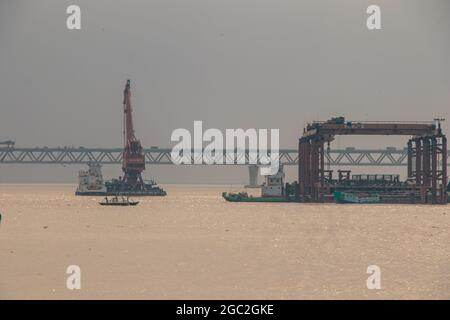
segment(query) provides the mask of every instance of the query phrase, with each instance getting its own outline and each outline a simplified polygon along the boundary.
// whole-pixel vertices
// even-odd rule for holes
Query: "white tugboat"
[[[106,187],[104,183],[101,171],[101,165],[97,163],[88,163],[89,169],[87,170],[79,170],[79,184],[75,194],[83,196],[85,195],[89,196],[96,195],[106,195],[107,191]]]
[[[266,181],[261,187],[261,197],[256,197],[250,196],[245,192],[235,193],[231,193],[223,192],[222,194],[223,198],[227,201],[234,202],[290,202],[294,200],[286,191],[284,180],[285,180],[285,176],[282,165],[280,165],[279,170],[275,175],[270,175],[266,176]]]

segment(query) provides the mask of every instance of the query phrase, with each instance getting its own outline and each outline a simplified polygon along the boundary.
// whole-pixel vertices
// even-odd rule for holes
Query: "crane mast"
[[[122,183],[135,190],[142,190],[145,188],[141,173],[145,170],[145,158],[140,141],[135,136],[132,117],[131,96],[131,89],[130,80],[127,81],[124,91],[123,107],[124,105],[124,143],[123,162],[122,169],[124,173],[124,177]]]

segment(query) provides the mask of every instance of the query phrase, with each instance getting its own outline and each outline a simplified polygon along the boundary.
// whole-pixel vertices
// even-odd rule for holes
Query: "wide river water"
[[[101,197],[75,197],[75,185],[41,184],[0,184],[0,299],[26,298],[99,299],[113,298],[134,299],[328,299],[431,298],[450,298],[450,206],[412,205],[357,205],[270,203],[228,203],[221,198],[221,192],[242,189],[225,186],[196,186],[164,185],[169,196],[141,198],[137,207],[103,207],[97,204]],[[81,269],[81,290],[68,290],[66,268],[75,264]],[[379,266],[381,289],[367,289],[367,268],[372,265]]]

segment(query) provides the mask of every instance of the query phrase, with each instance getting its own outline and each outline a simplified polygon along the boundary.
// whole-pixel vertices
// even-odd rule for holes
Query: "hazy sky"
[[[65,145],[99,147],[119,147],[122,143],[122,91],[127,78],[131,79],[136,131],[144,146],[172,146],[170,135],[175,128],[192,128],[193,120],[202,120],[206,128],[280,128],[281,147],[294,148],[304,125],[308,121],[342,115],[354,120],[430,120],[436,116],[449,118],[450,94],[450,1],[446,0],[309,0],[210,0],[84,1],[38,0],[34,1],[0,0],[0,140],[14,139],[18,146],[54,146]],[[177,168],[167,167],[151,167],[148,174],[164,182],[237,182],[246,180],[246,170],[234,168]],[[78,167],[0,165],[0,181],[75,181]],[[82,31],[67,30],[65,10],[70,3],[80,5],[82,12]],[[366,28],[366,8],[371,4],[379,4],[382,10],[382,30],[370,31]],[[370,139],[349,141],[358,146],[372,147],[403,144],[405,139]],[[120,166],[106,168],[105,175],[120,174]],[[349,140],[338,140],[342,147]]]

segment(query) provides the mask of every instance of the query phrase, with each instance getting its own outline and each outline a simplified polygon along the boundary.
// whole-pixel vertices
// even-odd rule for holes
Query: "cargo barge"
[[[359,194],[340,192],[333,192],[333,197],[336,203],[350,204],[354,203],[363,204],[368,204],[381,203],[381,199],[379,195],[377,194],[374,195],[370,194]]]
[[[79,183],[75,193],[78,196],[114,196],[118,195],[127,196],[165,196],[168,194],[152,180],[147,181],[143,181],[141,189],[132,189],[129,184],[124,183],[122,178],[112,180],[104,182],[102,175],[100,163],[88,163],[89,169],[79,171]]]
[[[270,202],[274,203],[287,202],[291,202],[295,201],[295,199],[286,197],[256,197],[250,196],[246,193],[248,192],[230,193],[224,192],[223,191],[222,196],[226,201],[233,202]]]
[[[107,191],[107,195],[117,195],[117,194],[125,196],[167,196],[167,192],[160,187],[152,180],[146,180],[142,182],[141,188],[137,189],[133,188],[128,184],[123,182],[123,180],[119,178],[120,179],[113,179],[109,181],[106,181],[105,185]]]

